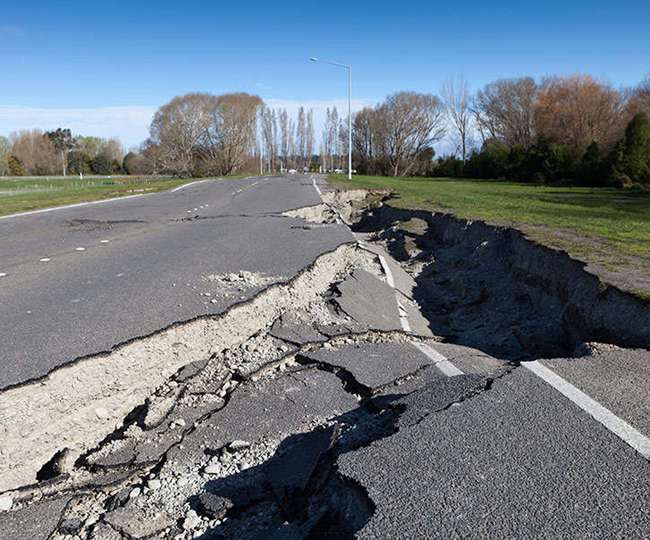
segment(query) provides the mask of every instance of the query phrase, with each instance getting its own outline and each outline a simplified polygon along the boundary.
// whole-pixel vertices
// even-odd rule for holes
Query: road
[[[336,208],[321,177],[298,175],[196,183],[174,192],[1,220],[2,365],[0,407],[0,531],[8,538],[214,538],[505,538],[650,538],[650,394],[650,352],[594,343],[582,355],[512,361],[435,335],[415,299],[416,282],[373,236],[353,232],[339,220],[284,215],[285,211],[321,205],[321,195]],[[134,365],[133,373],[119,369],[124,362]],[[57,453],[66,447],[75,462]]]
[[[339,226],[305,229],[295,220],[278,219],[283,211],[321,202],[309,178],[270,178],[196,183],[175,191],[0,220],[1,251],[0,272],[7,275],[0,279],[0,339],[3,345],[0,389],[44,376],[53,369],[81,357],[107,350],[119,343],[155,332],[173,323],[209,313],[219,313],[229,305],[254,294],[260,287],[252,287],[226,298],[203,296],[211,290],[207,276],[245,270],[284,281],[315,259],[317,255],[352,239],[348,230]]]

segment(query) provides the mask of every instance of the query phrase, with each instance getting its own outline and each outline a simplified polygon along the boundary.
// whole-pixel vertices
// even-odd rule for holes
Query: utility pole
[[[352,69],[351,65],[344,64],[325,60],[320,60],[319,58],[311,57],[309,61],[316,62],[320,62],[332,65],[346,69],[348,73],[348,180],[352,180],[352,130],[351,107],[352,77]]]

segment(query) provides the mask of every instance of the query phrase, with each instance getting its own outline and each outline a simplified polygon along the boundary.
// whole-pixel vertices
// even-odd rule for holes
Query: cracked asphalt
[[[283,211],[321,203],[313,183],[328,191],[319,177],[297,176],[195,184],[177,192],[74,210],[85,217],[47,215],[50,225],[29,222],[24,234],[32,249],[12,239],[8,274],[53,287],[57,279],[73,287],[64,272],[108,271],[97,289],[107,297],[119,266],[140,269],[106,314],[97,309],[80,310],[74,327],[64,327],[45,293],[40,305],[49,310],[51,336],[21,353],[18,339],[8,336],[6,385],[41,375],[73,358],[112,346],[111,335],[126,340],[196,316],[217,313],[235,316],[235,303],[249,301],[245,320],[234,319],[231,334],[247,323],[246,331],[204,356],[193,353],[104,437],[79,448],[72,464],[54,456],[39,472],[36,484],[0,492],[0,537],[16,539],[105,540],[219,538],[650,538],[649,351],[583,343],[579,356],[517,361],[489,353],[477,345],[480,327],[467,345],[431,333],[445,313],[424,313],[415,296],[421,285],[370,235],[357,236],[360,246],[332,254],[334,248],[355,238],[344,224],[283,217]],[[207,275],[236,273],[244,270],[283,281],[295,277],[279,300],[271,279],[240,291],[228,287],[229,279],[205,280]],[[322,283],[322,266],[334,265],[335,256],[340,269]],[[178,332],[178,339],[210,339],[209,329],[197,334]],[[500,338],[497,325],[484,331],[489,344]],[[43,341],[59,339],[55,355],[41,348]],[[38,408],[38,383],[24,388]],[[263,301],[277,307],[272,317],[262,317]],[[146,276],[147,256],[160,266]],[[91,369],[93,357],[79,363],[75,369]],[[64,229],[66,242],[55,242]],[[62,435],[60,447],[72,444]],[[118,317],[124,306],[133,311]],[[41,254],[53,260],[41,264]]]
[[[298,176],[213,181],[192,185],[178,191],[0,220],[0,271],[8,274],[0,283],[0,340],[2,344],[0,389],[40,377],[74,359],[107,350],[119,343],[155,332],[175,322],[221,312],[234,303],[251,297],[260,287],[231,291],[225,297],[205,279],[207,275],[246,271],[287,280],[321,254],[353,238],[343,225],[304,229],[302,221],[279,217],[283,211],[321,202],[309,178]]]

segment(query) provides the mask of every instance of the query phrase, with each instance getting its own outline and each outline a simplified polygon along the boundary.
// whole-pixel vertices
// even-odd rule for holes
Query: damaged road
[[[621,300],[613,293],[596,295],[589,307],[590,276],[573,273],[570,288],[581,291],[582,304],[562,291],[562,275],[536,281],[536,259],[524,271],[493,233],[474,229],[465,237],[425,216],[397,215],[379,203],[384,194],[332,193],[320,177],[270,179],[248,203],[247,217],[269,209],[263,198],[272,190],[299,192],[306,205],[279,204],[254,226],[294,231],[313,259],[293,261],[290,274],[272,264],[258,275],[248,268],[217,268],[200,274],[214,288],[208,298],[254,284],[240,296],[168,327],[53,369],[48,376],[0,392],[0,536],[14,539],[271,538],[482,538],[489,537],[642,538],[650,535],[647,501],[650,491],[649,399],[647,388],[648,351],[640,346],[644,328],[632,324],[616,337],[601,315],[606,309],[625,309],[629,321],[647,315],[647,307]],[[182,226],[218,227],[222,219],[185,221]],[[262,250],[259,260],[280,261],[292,254]]]

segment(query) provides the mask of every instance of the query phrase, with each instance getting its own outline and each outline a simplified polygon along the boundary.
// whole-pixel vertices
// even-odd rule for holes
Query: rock
[[[152,479],[148,481],[147,486],[149,489],[154,490],[160,489],[162,485],[161,481],[157,479]]]
[[[77,518],[66,518],[68,519],[63,519],[59,525],[58,530],[61,533],[67,535],[74,535],[78,533],[81,529],[83,525],[82,519]]]
[[[95,413],[98,419],[103,420],[108,419],[110,415],[109,411],[107,409],[99,407],[101,408],[95,408]]]
[[[223,469],[221,465],[218,463],[211,463],[204,469],[204,473],[207,474],[214,475],[221,474]]]
[[[138,497],[141,493],[141,489],[139,487],[135,487],[137,488],[132,489],[129,495],[129,498],[134,498]]]
[[[190,531],[195,529],[202,525],[202,520],[194,510],[190,509],[186,514],[182,526],[185,531]]]
[[[186,421],[182,418],[178,418],[171,423],[171,426],[172,428],[177,427],[185,427],[186,425]]]
[[[202,513],[213,519],[220,519],[224,517],[228,511],[233,507],[233,503],[229,499],[207,492],[199,495],[198,499],[200,510]]]
[[[8,495],[3,495],[5,496],[0,496],[0,511],[8,511],[12,508],[13,504],[13,499],[12,497]]]
[[[237,451],[249,448],[251,446],[250,442],[242,440],[233,440],[228,446],[229,450]]]

